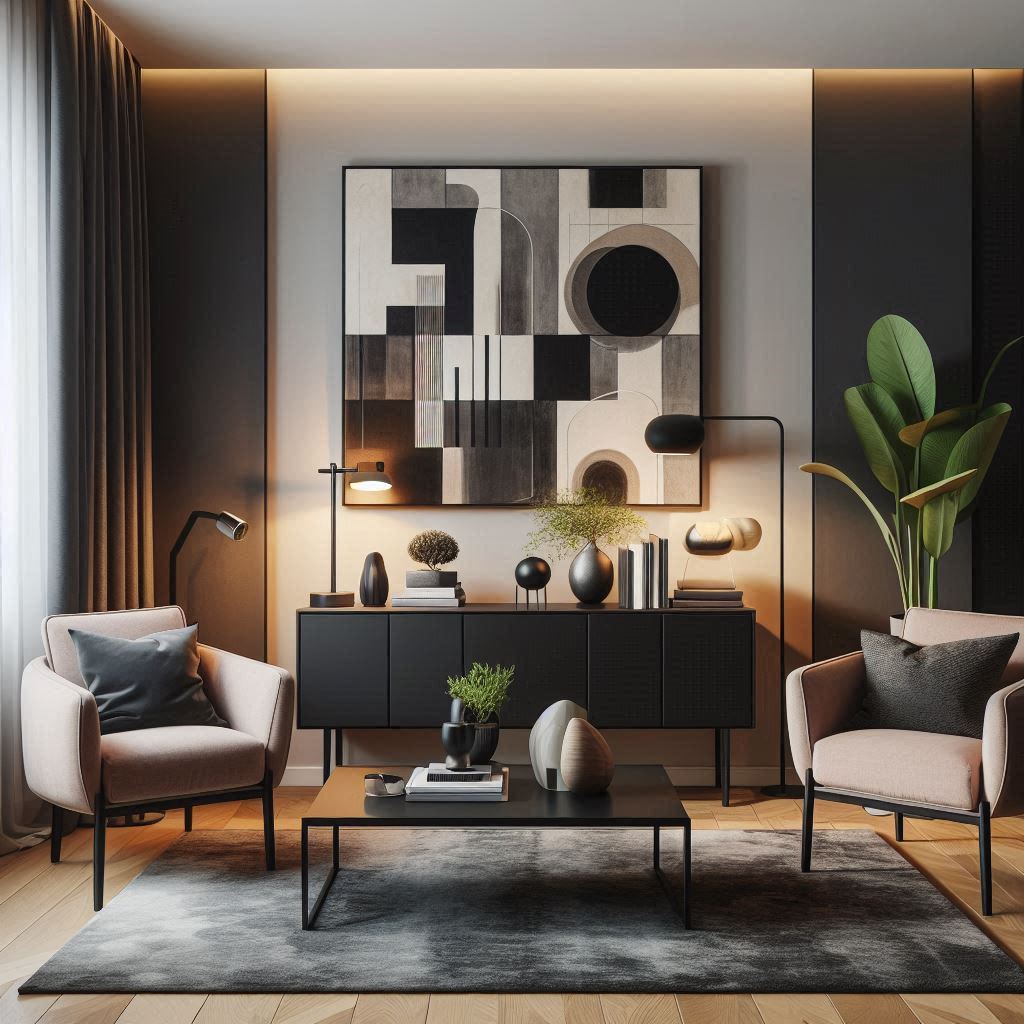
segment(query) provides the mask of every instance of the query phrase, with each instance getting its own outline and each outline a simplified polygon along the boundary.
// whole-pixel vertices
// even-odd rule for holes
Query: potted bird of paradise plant
[[[894,500],[893,511],[888,519],[846,473],[828,464],[813,462],[801,466],[804,471],[838,480],[853,492],[871,515],[890,554],[898,579],[904,610],[914,606],[936,607],[938,596],[939,562],[952,546],[955,526],[970,517],[1012,410],[1004,401],[986,405],[987,388],[1004,355],[1024,338],[1017,337],[1002,347],[985,375],[975,402],[936,412],[936,380],[931,352],[917,328],[902,316],[885,315],[873,324],[867,336],[867,361],[870,381],[845,390],[845,407],[873,475]]]

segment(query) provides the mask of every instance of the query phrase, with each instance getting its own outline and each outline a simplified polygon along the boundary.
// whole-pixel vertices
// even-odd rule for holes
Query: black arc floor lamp
[[[248,522],[226,510],[219,513],[201,510],[193,510],[189,516],[170,552],[169,561],[169,604],[177,604],[177,572],[176,565],[178,556],[193,528],[200,519],[208,519],[216,521],[217,529],[231,540],[238,541],[244,538],[248,529]]]
[[[318,468],[318,473],[331,475],[330,580],[330,591],[310,593],[310,606],[316,608],[347,607],[354,606],[354,593],[350,591],[337,591],[337,480],[340,475],[348,475],[351,489],[359,491],[379,491],[392,489],[391,479],[385,471],[385,465],[382,461],[357,463],[355,467],[345,467],[333,462],[327,468]]]
[[[786,784],[787,721],[786,716],[785,612],[784,479],[785,431],[783,423],[777,417],[760,415],[702,416],[679,414],[666,414],[651,420],[645,429],[645,441],[649,449],[657,454],[697,454],[704,443],[706,422],[760,422],[776,424],[778,436],[779,597],[779,687],[778,784],[764,787],[761,793],[774,797],[803,797],[801,786]]]

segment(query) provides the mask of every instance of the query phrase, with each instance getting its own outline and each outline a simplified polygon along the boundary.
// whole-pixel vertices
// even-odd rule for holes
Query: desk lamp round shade
[[[226,511],[221,511],[218,516],[216,522],[217,527],[220,532],[229,538],[236,541],[243,539],[247,533],[248,527],[248,523],[239,517]]]
[[[356,471],[350,475],[349,486],[354,490],[367,492],[388,490],[392,488],[392,482],[387,473],[383,471],[383,463],[377,462],[359,462]]]
[[[652,419],[646,427],[644,437],[647,447],[656,454],[696,454],[703,445],[705,435],[703,419],[699,416],[683,414],[665,414]]]

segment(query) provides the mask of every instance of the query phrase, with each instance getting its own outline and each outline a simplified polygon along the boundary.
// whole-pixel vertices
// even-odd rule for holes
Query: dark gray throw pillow
[[[123,639],[76,629],[68,630],[75,645],[82,677],[96,699],[102,734],[166,726],[191,725],[226,726],[226,722],[218,716],[203,689],[203,682],[198,673],[199,661],[196,624],[188,627],[156,632],[138,639]]]
[[[921,646],[888,634],[862,630],[861,640],[865,661],[866,691],[862,710],[852,724],[856,727],[902,729],[981,738],[986,704],[990,696],[1002,687],[1001,678],[1019,639],[1019,634],[974,638]]]

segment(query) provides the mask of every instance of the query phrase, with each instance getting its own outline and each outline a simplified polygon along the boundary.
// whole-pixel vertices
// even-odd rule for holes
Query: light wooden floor
[[[91,918],[91,830],[80,829],[65,839],[62,864],[50,865],[47,844],[0,859],[0,1024],[254,1024],[719,1024],[1024,1024],[1024,996],[976,995],[726,995],[720,996],[598,995],[175,995],[17,996],[17,986]],[[974,916],[978,901],[976,832],[961,824],[907,820],[903,851],[956,903]],[[1024,962],[1024,818],[997,820],[994,824],[994,898],[996,915],[981,924],[995,940]],[[792,800],[763,800],[739,788],[731,808],[722,808],[714,791],[680,790],[696,829],[798,829],[800,804]],[[155,827],[109,830],[107,842],[107,895],[110,899],[181,834],[181,814],[176,811]],[[238,802],[195,809],[195,829],[259,829],[259,802]],[[818,801],[816,823],[818,828],[872,828],[891,836],[892,818],[873,818],[857,807]],[[276,802],[278,828],[294,830],[315,789],[278,789]]]

